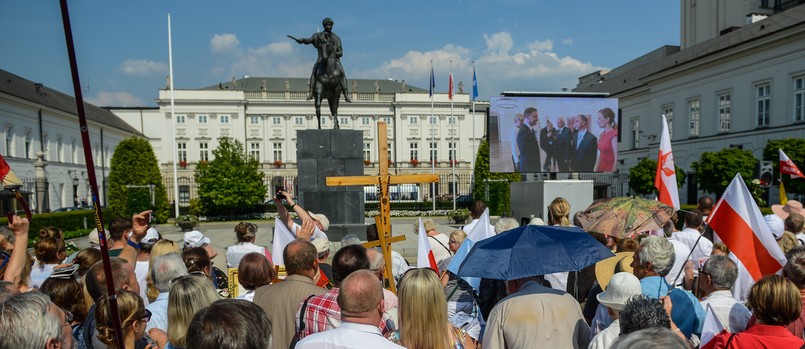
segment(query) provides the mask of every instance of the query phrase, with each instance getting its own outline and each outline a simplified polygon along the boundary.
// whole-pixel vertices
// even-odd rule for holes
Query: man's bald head
[[[314,245],[308,241],[301,239],[297,239],[288,244],[283,251],[283,258],[285,265],[287,275],[299,274],[304,275],[308,275],[312,269],[315,271],[318,254]]]
[[[376,276],[368,270],[359,270],[352,273],[343,280],[340,287],[337,302],[341,309],[342,317],[357,318],[370,318],[374,316],[380,317],[380,313],[377,311],[379,304],[382,304],[383,298],[383,292]]]

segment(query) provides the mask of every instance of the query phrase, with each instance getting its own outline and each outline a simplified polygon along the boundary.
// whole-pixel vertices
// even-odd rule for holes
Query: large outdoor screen
[[[618,103],[616,98],[563,97],[518,97],[499,96],[490,98],[489,118],[490,172],[521,172],[525,173],[548,172],[558,173],[579,172],[611,172],[617,170],[618,121]]]

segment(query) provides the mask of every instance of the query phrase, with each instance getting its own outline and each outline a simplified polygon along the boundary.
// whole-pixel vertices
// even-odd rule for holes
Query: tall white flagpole
[[[170,14],[168,14],[168,32],[169,66],[169,77],[170,99],[172,125],[173,153],[173,176],[175,217],[179,217],[179,195],[178,180],[177,159],[178,155],[177,153],[176,130],[176,121],[174,97],[174,83],[172,57],[172,44],[171,23]]]
[[[431,132],[430,138],[432,144],[435,139],[434,126],[435,122],[432,122],[434,117],[434,97],[435,91],[430,95],[431,99],[431,116],[429,120],[431,127]],[[435,184],[433,181],[431,184],[432,209],[435,213],[436,207],[436,201]],[[433,157],[433,153],[430,149],[430,143],[429,145],[429,152],[432,168],[432,174],[435,174],[435,163]],[[433,74],[433,65],[431,59],[431,91],[435,88],[432,86],[435,85],[435,78]]]
[[[452,193],[453,193],[452,197],[453,205],[453,210],[456,210],[456,197],[455,174],[455,157],[455,153],[451,161],[452,173],[451,183],[453,187]],[[454,86],[452,66],[452,59],[450,62],[450,84],[449,88],[451,92],[450,96],[451,108],[451,121],[454,117],[454,102],[453,98],[454,90]],[[451,140],[454,140],[454,135],[451,135]],[[448,153],[450,150],[448,147]]]

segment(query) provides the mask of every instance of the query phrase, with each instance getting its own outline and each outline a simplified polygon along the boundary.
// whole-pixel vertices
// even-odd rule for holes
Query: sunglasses
[[[145,308],[143,314],[140,318],[140,320],[142,320],[146,322],[149,322],[152,316],[152,312],[150,310],[146,309]]]

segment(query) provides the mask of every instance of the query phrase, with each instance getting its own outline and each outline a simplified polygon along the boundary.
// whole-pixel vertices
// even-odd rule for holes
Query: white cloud
[[[563,44],[566,45],[570,46],[574,44],[574,42],[573,38],[563,38],[562,41]]]
[[[134,76],[139,76],[150,77],[159,76],[164,74],[169,70],[166,63],[148,60],[141,60],[129,59],[121,63],[121,69],[124,74]]]
[[[432,59],[436,76],[436,90],[445,93],[449,71],[449,61],[452,60],[455,80],[464,82],[465,92],[470,92],[472,77],[472,59],[474,58],[477,70],[480,98],[485,99],[491,95],[496,95],[505,90],[536,91],[560,91],[562,87],[570,89],[576,86],[578,77],[602,68],[569,56],[560,56],[553,51],[554,45],[552,40],[537,40],[518,44],[508,31],[483,35],[485,46],[481,49],[473,50],[453,44],[448,44],[438,49],[430,51],[410,51],[398,58],[392,59],[377,67],[353,73],[357,78],[385,78],[406,79],[409,84],[423,88],[427,88],[430,71],[430,63]]]
[[[96,106],[116,106],[120,107],[133,106],[141,106],[146,105],[143,100],[127,92],[100,92],[93,98],[87,98],[87,102]]]
[[[217,34],[213,36],[210,42],[210,46],[213,53],[220,53],[227,52],[233,50],[237,48],[240,42],[234,34]]]
[[[262,76],[303,77],[308,76],[315,59],[315,50],[312,54],[302,54],[290,39],[271,43],[258,47],[240,47],[234,35],[227,34],[231,39],[225,39],[220,35],[216,35],[211,42],[213,53],[217,53],[219,59],[210,70],[215,78],[227,80],[233,76],[237,77],[245,75]],[[223,48],[224,43],[228,43],[227,49],[216,50],[213,42],[219,42]]]

